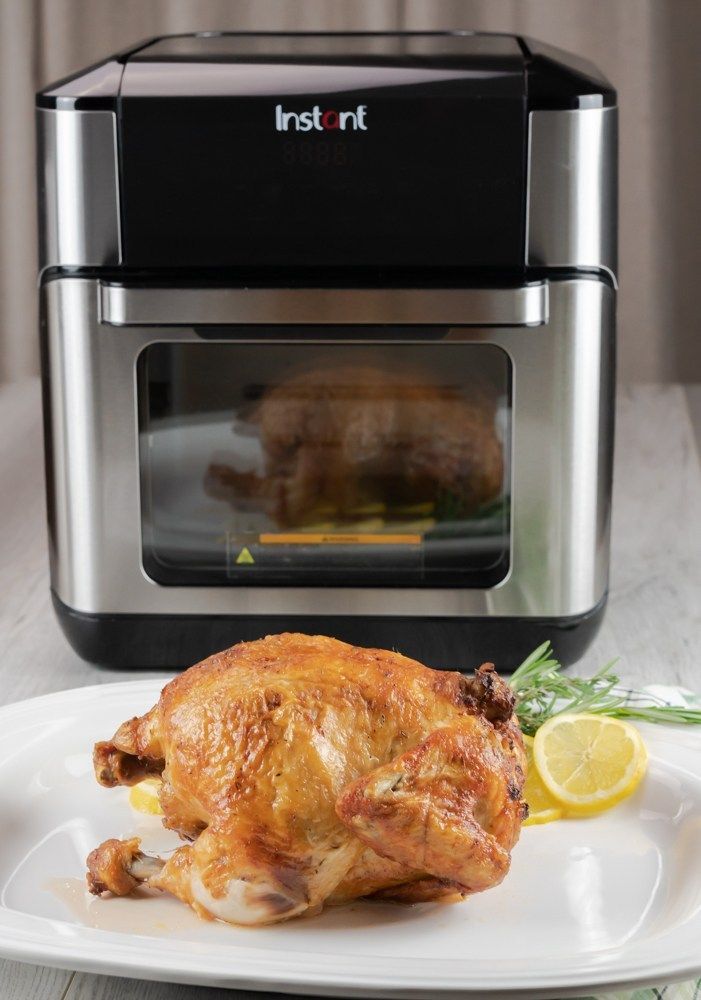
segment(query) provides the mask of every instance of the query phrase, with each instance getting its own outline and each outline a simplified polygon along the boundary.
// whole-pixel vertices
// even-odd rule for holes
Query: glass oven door
[[[283,343],[279,329],[237,328],[235,339],[217,339],[214,329],[198,342],[154,342],[143,348],[137,364],[143,565],[151,579],[163,585],[284,585],[327,587],[492,587],[507,576],[510,558],[510,511],[511,361],[503,348],[491,343],[451,341],[446,328],[363,328],[355,343],[353,327],[315,328],[297,326]]]

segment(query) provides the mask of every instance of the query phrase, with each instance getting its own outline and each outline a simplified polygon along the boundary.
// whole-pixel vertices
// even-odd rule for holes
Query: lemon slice
[[[533,756],[533,736],[523,735],[526,752],[528,771],[523,796],[529,807],[529,814],[522,826],[540,825],[561,819],[564,813],[562,808],[545,786],[536,767]]]
[[[552,718],[537,731],[534,741],[533,753],[536,766],[546,788],[569,813],[581,815],[602,812],[632,794],[642,779],[647,765],[647,753],[642,739],[637,729],[628,723],[617,719],[589,714],[562,714]]]
[[[132,808],[139,812],[154,815],[162,815],[163,812],[159,800],[159,794],[162,783],[159,778],[147,778],[132,787],[129,794],[129,802]]]

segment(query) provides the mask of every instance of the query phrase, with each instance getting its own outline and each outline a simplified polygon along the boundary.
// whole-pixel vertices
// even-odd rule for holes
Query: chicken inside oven
[[[264,457],[263,474],[239,468],[231,462],[213,461],[206,472],[205,489],[210,496],[226,500],[236,509],[254,499],[262,504],[272,522],[283,529],[321,524],[328,529],[358,524],[376,527],[423,518],[423,526],[470,516],[501,496],[504,471],[503,447],[496,429],[497,395],[486,380],[459,387],[431,380],[420,372],[348,365],[343,367],[321,366],[295,374],[267,388],[248,418],[257,425]]]

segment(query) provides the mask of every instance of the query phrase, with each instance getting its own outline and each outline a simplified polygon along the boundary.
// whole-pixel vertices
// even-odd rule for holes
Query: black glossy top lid
[[[265,62],[287,61],[287,60],[335,63],[349,59],[371,62],[404,62],[419,59],[434,62],[453,62],[464,63],[466,59],[521,60],[522,52],[516,36],[497,34],[462,32],[390,32],[384,33],[354,32],[242,33],[204,32],[190,35],[167,36],[148,44],[131,55],[128,61],[147,62],[171,61],[196,62],[233,62],[253,60]]]
[[[617,102],[615,90],[594,66],[568,53],[533,40],[506,34],[457,31],[449,32],[325,32],[261,33],[207,32],[152,39],[44,89],[36,96],[39,107],[84,109],[115,108],[119,96],[212,96],[251,92],[243,67],[264,64],[277,68],[273,82],[281,92],[300,86],[293,78],[295,68],[305,67],[320,76],[327,70],[326,92],[357,89],[357,80],[333,79],[332,71],[344,67],[376,67],[380,70],[415,70],[425,81],[427,72],[465,72],[483,76],[485,93],[497,86],[503,77],[520,76],[528,110],[561,108],[568,109],[612,106]],[[237,65],[233,77],[225,68]],[[287,78],[280,70],[289,67]]]

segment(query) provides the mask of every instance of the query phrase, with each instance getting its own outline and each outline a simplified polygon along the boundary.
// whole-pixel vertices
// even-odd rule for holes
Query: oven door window
[[[142,352],[138,365],[143,566],[152,580],[165,585],[261,585],[427,587],[492,587],[508,572],[510,541],[510,484],[511,374],[509,356],[495,345],[441,341],[437,343],[347,344],[204,342],[154,343]]]

